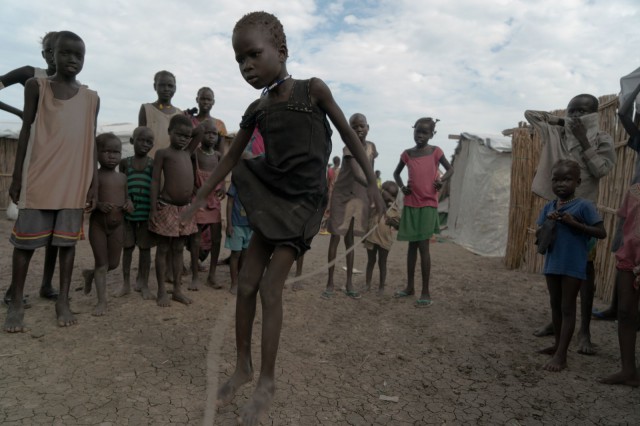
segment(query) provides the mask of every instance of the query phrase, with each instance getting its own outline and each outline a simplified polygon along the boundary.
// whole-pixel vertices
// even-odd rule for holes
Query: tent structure
[[[443,210],[448,210],[447,228],[444,234],[450,236],[456,243],[477,254],[484,256],[505,256],[508,233],[511,171],[511,138],[500,135],[490,135],[461,133],[453,161],[454,173],[450,181],[450,192],[448,200],[442,203]]]

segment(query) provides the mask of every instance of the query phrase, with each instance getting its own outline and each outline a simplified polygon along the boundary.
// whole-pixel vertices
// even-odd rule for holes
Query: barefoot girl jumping
[[[327,201],[326,169],[331,149],[329,118],[367,176],[369,196],[380,212],[384,212],[384,204],[377,187],[375,175],[357,136],[350,126],[325,83],[321,79],[295,80],[288,74],[286,66],[288,51],[283,27],[277,17],[264,12],[252,12],[238,21],[233,31],[232,44],[242,77],[253,87],[262,91],[262,96],[248,107],[240,124],[240,128],[229,150],[211,176],[199,191],[190,209],[190,215],[204,202],[207,196],[233,168],[233,179],[254,232],[240,273],[236,307],[236,328],[237,362],[235,372],[218,391],[218,404],[230,402],[238,388],[252,379],[251,338],[258,291],[261,299],[263,316],[261,369],[256,389],[241,414],[242,424],[257,424],[271,402],[275,390],[274,369],[282,323],[282,292],[285,279],[295,259],[309,249],[311,240],[319,230]],[[257,124],[267,150],[264,156],[240,160]]]

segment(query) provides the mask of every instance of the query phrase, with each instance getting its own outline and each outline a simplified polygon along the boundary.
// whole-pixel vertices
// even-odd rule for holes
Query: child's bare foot
[[[385,289],[383,285],[381,288],[380,286],[378,290],[377,291],[377,296],[383,296],[384,294]]]
[[[71,311],[69,306],[66,301],[57,300],[55,308],[57,319],[58,325],[61,327],[67,327],[73,325],[77,323],[77,321],[75,317]]]
[[[230,293],[234,295],[237,295],[237,285],[232,285],[229,290]]]
[[[107,303],[105,302],[98,302],[98,303],[95,308],[93,313],[91,314],[94,316],[103,316],[106,314],[107,310]]]
[[[138,278],[133,286],[133,290],[136,292],[140,292],[143,286],[140,281],[142,281]]]
[[[115,297],[122,297],[126,295],[130,294],[131,290],[129,286],[123,285],[119,291],[115,293],[114,294]]]
[[[23,306],[15,308],[12,302],[8,307],[7,314],[3,327],[5,331],[10,333],[25,332],[26,328],[24,325],[24,310]]]
[[[590,334],[586,333],[578,332],[578,348],[577,352],[580,354],[589,355],[595,354],[595,350],[593,345],[590,339]]]
[[[362,291],[365,292],[370,292],[371,288],[370,284],[366,284]]]
[[[236,370],[230,378],[218,389],[217,393],[216,406],[221,407],[231,402],[237,391],[240,387],[247,383],[251,381],[252,377],[252,373],[248,373]]]
[[[142,296],[143,300],[150,300],[156,297],[150,292],[150,291],[148,287],[144,286],[137,291],[140,291]]]
[[[169,307],[171,304],[167,293],[158,293],[156,300],[157,301],[157,305],[161,307]]]
[[[214,289],[222,289],[223,287],[222,285],[217,282],[216,281],[213,277],[208,277],[206,283],[206,285],[211,287]]]
[[[94,277],[94,271],[92,270],[84,270],[83,269],[82,274],[84,281],[84,294],[88,295],[91,291]]]
[[[273,398],[275,387],[273,381],[269,380],[260,380],[254,392],[249,401],[241,410],[241,416],[239,419],[239,424],[246,425],[258,425],[262,416],[266,413]]]
[[[199,283],[198,279],[194,278],[193,278],[187,288],[190,291],[199,291]]]
[[[552,346],[538,350],[537,352],[541,354],[550,355],[554,355],[557,350],[557,348],[554,344],[554,346]]]
[[[549,336],[554,334],[554,330],[553,325],[554,324],[550,323],[534,331],[533,335],[537,337],[542,337]]]
[[[567,368],[567,364],[565,360],[560,359],[554,356],[550,361],[546,363],[543,367],[544,370],[554,372],[558,372],[566,368]]]
[[[56,301],[58,297],[58,292],[49,285],[46,285],[41,287],[39,294],[40,298],[47,299],[47,300]]]
[[[619,385],[625,385],[629,386],[636,387],[640,386],[640,378],[636,372],[628,373],[621,371],[612,375],[598,380],[599,382],[604,384]]]
[[[188,305],[192,303],[192,299],[189,298],[184,295],[181,290],[177,289],[174,288],[172,295],[173,300],[183,304]]]

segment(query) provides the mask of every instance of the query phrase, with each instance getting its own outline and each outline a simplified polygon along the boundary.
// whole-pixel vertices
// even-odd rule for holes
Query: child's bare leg
[[[429,240],[424,240],[419,242],[418,243],[418,249],[420,253],[421,263],[422,289],[421,293],[420,300],[429,300],[431,299],[429,287],[430,279],[430,273],[431,265],[429,247],[430,243]]]
[[[240,251],[231,251],[230,258],[230,275],[231,283],[229,291],[236,296],[238,290],[238,286],[240,265],[240,259],[242,252]]]
[[[347,271],[346,290],[349,295],[351,293],[356,294],[353,288],[353,284],[352,280],[353,276],[353,270],[355,254],[353,250],[347,254],[346,261],[347,265]],[[354,220],[352,217],[349,228],[344,238],[345,250],[350,250],[354,243],[354,237],[353,230],[354,224]]]
[[[555,339],[553,345],[542,349],[537,352],[548,355],[554,355],[557,351],[562,323],[562,287],[561,276],[557,275],[546,275],[545,277],[548,291],[552,318],[551,329],[554,330],[554,335]]]
[[[24,287],[29,265],[34,251],[14,248],[12,262],[12,298],[9,304],[6,318],[4,324],[4,330],[10,333],[21,332],[27,331],[24,325],[24,307],[22,302]]]
[[[220,252],[221,242],[222,241],[221,230],[222,228],[221,223],[214,223],[210,224],[211,245],[210,258],[210,262],[209,271],[207,279],[207,284],[211,286],[217,290],[223,287],[216,281],[215,276],[218,260]]]
[[[378,295],[383,295],[386,282],[387,268],[387,259],[389,251],[381,247],[376,246],[378,251],[378,260],[380,279],[379,287],[378,291]]]
[[[184,295],[182,291],[182,269],[184,265],[183,263],[184,241],[182,237],[171,238],[171,251],[172,255],[174,280],[173,286],[172,299],[176,301],[187,305],[192,303],[192,300]],[[196,256],[196,271],[197,269],[197,254]]]
[[[296,268],[295,277],[300,277],[302,274],[303,267],[304,261],[304,254],[299,256],[298,257],[295,262],[296,264]],[[303,289],[302,282],[297,281],[299,282],[295,282],[292,286],[292,290],[296,291],[297,290]]]
[[[552,358],[543,368],[548,371],[558,372],[567,367],[567,353],[569,345],[575,329],[576,313],[576,302],[580,287],[581,281],[577,279],[562,275],[560,284],[561,288],[561,324],[559,337],[556,351]],[[554,327],[557,326],[554,319]]]
[[[123,284],[121,288],[115,295],[117,297],[121,297],[130,293],[131,292],[130,279],[130,273],[133,253],[134,247],[123,248],[122,262],[123,280]]]
[[[139,261],[138,274],[136,282],[134,289],[139,290],[144,300],[150,300],[154,298],[154,295],[150,292],[148,284],[151,264],[151,249],[139,249]]]
[[[580,328],[578,332],[578,353],[588,355],[596,354],[591,341],[590,328],[590,323],[592,314],[595,289],[595,272],[593,262],[587,262],[587,279],[583,281],[580,290],[580,295],[581,317]]]
[[[613,375],[604,378],[600,380],[601,383],[610,384],[621,384],[635,387],[640,386],[640,377],[638,374],[635,359],[636,331],[638,311],[638,304],[640,292],[633,287],[635,276],[631,271],[617,271],[616,287],[619,303],[617,307],[618,323],[618,338],[620,347],[621,363],[621,370]]]
[[[170,237],[158,236],[157,243],[155,265],[158,290],[156,300],[158,306],[165,307],[171,306],[168,295],[166,291],[165,280],[170,249]]]
[[[271,250],[254,232],[241,273],[236,302],[236,334],[237,358],[235,371],[229,379],[217,391],[217,406],[223,405],[231,401],[239,387],[251,380],[253,375],[253,370],[251,354],[251,343],[252,329],[256,307],[256,298],[260,281],[266,266],[271,256]]]
[[[337,248],[340,241],[340,236],[332,234],[330,238],[328,253],[328,262],[330,263],[334,261],[336,257],[337,252]],[[326,288],[325,292],[322,294],[331,295],[334,291],[334,278],[335,264],[328,269],[328,276]]]
[[[376,262],[376,255],[377,247],[375,244],[372,249],[367,249],[367,263],[365,277],[365,291],[370,291],[372,279],[373,272]]]
[[[395,295],[400,297],[412,295],[415,293],[414,280],[415,269],[416,265],[419,242],[411,241],[409,243],[407,257],[407,285],[405,289],[398,291]]]
[[[282,296],[283,284],[295,258],[295,251],[289,247],[282,246],[276,248],[260,283],[260,294],[263,316],[261,347],[261,367],[260,374],[256,388],[249,401],[241,410],[241,416],[242,424],[253,425],[258,423],[263,414],[265,414],[272,400],[275,390],[275,364],[277,355],[282,324]]]
[[[199,250],[201,238],[201,233],[200,228],[197,232],[189,236],[188,240],[190,251],[190,262],[192,278],[188,287],[188,290],[193,291],[199,291]]]
[[[69,290],[72,274],[75,255],[75,246],[70,246],[68,247],[59,247],[59,259],[60,281],[60,291],[59,296],[56,302],[56,310],[58,325],[62,327],[65,326],[69,326],[78,323],[70,308],[69,301]]]
[[[96,266],[93,273],[98,301],[93,313],[94,316],[102,316],[106,314],[107,308],[106,288],[107,268],[106,264],[100,266]]]
[[[55,266],[58,254],[58,246],[52,246],[50,242],[45,249],[45,257],[43,275],[41,286],[39,294],[41,298],[52,300],[57,300],[58,292],[53,287],[52,282],[55,269]]]
[[[112,229],[109,235],[107,235],[107,262],[106,264],[107,268],[104,275],[104,289],[105,293],[104,302],[104,311],[102,314],[106,313],[106,307],[107,303],[106,294],[106,286],[107,272],[115,269],[119,266],[123,248],[122,245],[123,225],[122,223],[117,227]],[[98,305],[100,305],[100,295],[98,292],[99,301]],[[99,315],[97,309],[95,315]]]

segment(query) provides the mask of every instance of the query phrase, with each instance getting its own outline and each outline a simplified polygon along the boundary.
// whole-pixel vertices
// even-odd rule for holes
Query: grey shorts
[[[17,248],[27,250],[33,250],[45,246],[50,243],[54,246],[65,247],[74,246],[83,236],[82,223],[83,225],[83,209],[44,210],[32,209],[21,209],[19,213],[10,238],[10,242]]]

